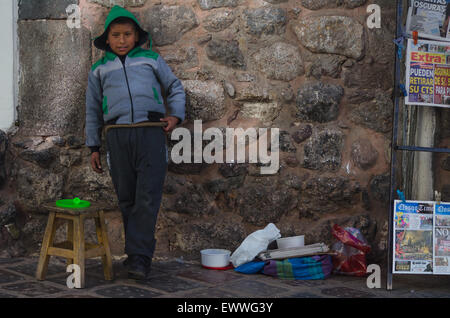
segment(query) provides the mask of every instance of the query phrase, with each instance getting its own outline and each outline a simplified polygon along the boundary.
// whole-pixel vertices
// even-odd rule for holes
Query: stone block
[[[264,226],[271,222],[275,223],[279,221],[281,217],[297,206],[297,197],[285,186],[274,184],[267,186],[256,183],[251,183],[238,190],[238,196],[236,202],[239,213],[245,221],[251,224],[259,226]]]
[[[356,20],[352,18],[344,16],[310,16],[303,19],[292,27],[301,44],[314,53],[326,53],[343,55],[351,58],[358,59],[362,58],[364,53],[364,26]]]
[[[360,104],[354,107],[351,111],[349,116],[350,120],[358,125],[366,127],[378,132],[382,133],[386,133],[391,131],[392,123],[392,116],[393,102],[387,94],[382,92],[377,92],[373,101]]]
[[[369,139],[363,138],[365,139],[359,139],[352,144],[351,152],[351,156],[352,160],[355,164],[355,165],[364,170],[370,169],[372,167],[376,164],[378,157],[378,151],[374,148]]]
[[[296,104],[297,106],[297,112],[296,116],[300,119],[310,121],[322,123],[328,122],[338,119],[340,102],[344,94],[344,90],[340,85],[326,84],[319,82],[314,83],[307,83],[301,86],[297,94]]]
[[[210,10],[215,8],[228,7],[235,7],[239,4],[239,0],[197,0],[199,5],[201,9],[206,10]]]
[[[358,200],[358,195],[361,191],[360,187],[358,182],[353,181],[348,178],[340,176],[317,176],[306,181],[304,188],[300,197],[299,208],[301,217],[310,217],[317,218],[316,213],[331,213],[337,211],[343,207],[348,208],[352,207]]]
[[[308,169],[315,170],[336,171],[341,167],[343,141],[344,137],[341,131],[334,129],[324,128],[326,129],[315,131],[304,147],[304,161],[303,166]]]
[[[243,18],[246,24],[247,32],[250,34],[258,36],[265,35],[279,35],[284,34],[287,21],[287,15],[285,9],[268,6],[254,9],[245,9]]]
[[[270,46],[261,49],[258,53],[254,55],[254,59],[259,68],[269,79],[288,81],[292,80],[295,78],[304,74],[304,67],[302,58],[297,47],[283,42],[277,42]]]
[[[152,7],[145,12],[141,12],[141,21],[143,29],[149,31],[153,40],[153,44],[157,46],[162,46],[172,44],[179,40],[187,32],[198,26],[197,18],[193,10],[188,6],[175,6],[157,5]]]
[[[220,10],[213,13],[206,17],[203,21],[203,26],[207,31],[214,32],[219,32],[224,30],[230,26],[234,21],[236,17],[233,11],[231,10]]]
[[[62,135],[70,133],[82,135],[85,119],[85,95],[88,74],[91,66],[90,33],[86,28],[68,28],[65,20],[59,21],[49,20],[47,21],[20,21],[18,27],[18,33],[20,44],[21,73],[19,85],[19,97],[18,116],[20,123],[20,129],[22,134],[39,136]]]
[[[187,115],[186,117],[191,120],[196,120],[200,119],[204,121],[217,120],[223,117],[225,113],[225,105],[224,100],[225,98],[223,86],[219,83],[212,81],[205,81],[187,80],[182,82],[186,91],[187,99],[186,107]]]
[[[74,4],[78,5],[80,0],[19,0],[18,7],[19,10],[18,15],[19,20],[25,20],[48,19],[63,19],[68,17],[66,9],[69,5]]]
[[[206,48],[206,53],[208,58],[218,63],[232,68],[239,69],[246,69],[246,64],[244,56],[241,51],[237,40],[212,39],[208,44]]]

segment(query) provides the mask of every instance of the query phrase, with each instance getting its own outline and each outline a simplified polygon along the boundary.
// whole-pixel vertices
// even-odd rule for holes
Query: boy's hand
[[[93,152],[91,155],[91,166],[94,171],[98,173],[103,173],[102,166],[101,168],[100,156],[99,152]]]
[[[160,121],[166,122],[169,124],[165,127],[163,127],[163,130],[167,133],[173,130],[177,124],[179,120],[177,117],[171,116],[167,116],[169,117],[161,118]]]

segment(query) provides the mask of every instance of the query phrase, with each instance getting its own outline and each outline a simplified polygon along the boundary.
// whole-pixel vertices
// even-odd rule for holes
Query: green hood
[[[147,37],[150,41],[150,48],[151,50],[152,41],[148,32],[145,31],[141,28],[139,23],[135,16],[129,11],[120,6],[115,5],[111,10],[107,17],[105,23],[104,32],[100,37],[95,38],[94,42],[94,46],[101,50],[105,50],[108,48],[108,44],[106,42],[108,34],[108,29],[111,23],[116,19],[120,17],[125,17],[129,18],[135,22],[136,24],[139,35],[139,42],[137,43],[137,47],[142,45],[147,41]]]

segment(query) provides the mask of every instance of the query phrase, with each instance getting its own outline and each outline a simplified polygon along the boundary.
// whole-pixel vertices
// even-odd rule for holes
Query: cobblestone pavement
[[[222,271],[203,269],[199,263],[187,262],[180,260],[154,261],[150,280],[145,282],[128,279],[120,260],[114,260],[115,279],[111,281],[104,281],[101,260],[91,259],[86,261],[86,287],[82,289],[69,289],[65,283],[69,273],[65,273],[65,263],[63,259],[51,257],[46,281],[38,281],[34,278],[38,260],[37,257],[0,259],[0,298],[189,298],[412,298],[450,298],[450,276],[402,275],[394,275],[392,292],[385,289],[386,280],[382,277],[382,289],[369,289],[366,285],[366,278],[351,277],[334,275],[325,280],[305,281],[283,280],[261,274],[249,275],[238,273],[232,270]]]

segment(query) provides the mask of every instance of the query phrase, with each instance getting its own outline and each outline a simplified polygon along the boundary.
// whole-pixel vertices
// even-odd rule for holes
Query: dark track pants
[[[122,213],[125,232],[125,253],[129,255],[136,254],[145,255],[152,258],[155,248],[155,227],[162,197],[162,190],[167,169],[167,158],[166,137],[162,127],[136,127],[132,128],[115,128],[109,130],[106,137],[108,150],[107,158],[111,176],[119,202],[119,206]]]

